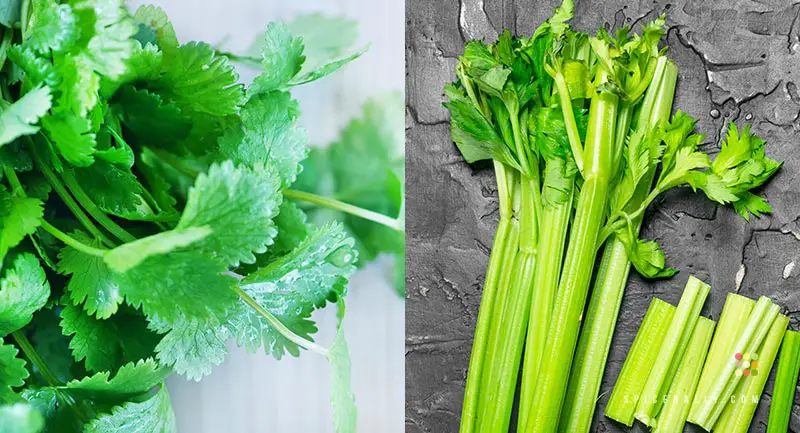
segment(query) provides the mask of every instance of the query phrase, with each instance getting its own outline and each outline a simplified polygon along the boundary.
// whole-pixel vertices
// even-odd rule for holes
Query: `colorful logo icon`
[[[738,376],[758,376],[758,354],[754,353],[737,353],[734,355],[735,361],[735,368],[736,366],[735,374]]]

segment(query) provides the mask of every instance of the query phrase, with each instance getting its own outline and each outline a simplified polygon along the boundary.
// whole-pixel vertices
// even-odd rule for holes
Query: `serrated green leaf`
[[[89,120],[70,113],[61,113],[53,115],[48,115],[42,118],[42,126],[47,132],[56,148],[63,157],[74,166],[85,167],[91,165],[94,161],[93,154],[96,146],[95,135],[91,130],[92,126]]]
[[[26,253],[16,257],[11,268],[7,270],[0,284],[0,336],[4,336],[20,329],[29,323],[32,319],[33,314],[44,306],[50,294],[50,286],[46,279],[44,271],[34,255]]]
[[[85,167],[65,168],[71,171],[77,181],[96,205],[105,212],[117,215],[122,215],[138,213],[146,205],[142,196],[144,189],[135,176],[129,169],[125,169],[104,160],[97,159],[91,166]]]
[[[269,164],[277,169],[286,187],[295,181],[300,170],[300,162],[307,156],[306,142],[307,138],[305,130],[297,125],[298,109],[297,104],[288,92],[275,91],[253,96],[241,110],[241,124],[229,128],[219,140],[221,160],[229,159],[238,164],[244,164],[250,167]]]
[[[56,57],[55,66],[57,72],[61,78],[61,82],[57,89],[61,92],[56,102],[56,110],[66,110],[84,118],[89,111],[93,109],[98,102],[99,98],[100,78],[94,72],[91,65],[83,58],[70,55]]]
[[[309,234],[309,227],[305,213],[294,203],[289,201],[283,201],[280,206],[279,212],[274,221],[278,229],[278,233],[274,240],[274,243],[269,252],[272,257],[276,257],[287,254],[299,245]]]
[[[55,52],[62,52],[72,48],[79,38],[79,30],[77,24],[77,19],[69,4],[58,4],[53,0],[33,0],[30,4],[30,17],[24,46],[29,47],[42,54],[48,54],[51,50]]]
[[[28,388],[23,391],[23,397],[35,410],[41,414],[44,419],[45,423],[44,433],[80,433],[82,429],[82,424],[71,409],[71,407],[56,390],[48,387],[46,388]]]
[[[26,367],[26,362],[18,356],[19,352],[17,348],[10,344],[4,344],[3,339],[0,339],[0,403],[4,402],[9,403],[15,402],[20,399],[13,390],[14,387],[22,387],[25,383],[25,379],[29,378],[29,373]],[[2,423],[0,422],[0,432],[2,430]],[[0,415],[0,421],[2,421],[2,415]]]
[[[175,417],[166,387],[162,385],[161,389],[153,396],[142,402],[128,402],[116,407],[108,414],[103,414],[85,426],[84,433],[139,433],[144,432],[151,433],[177,433]]]
[[[22,136],[34,134],[39,131],[39,127],[35,125],[41,117],[45,115],[51,106],[51,97],[49,88],[45,87],[39,87],[28,92],[18,100],[9,106],[0,105],[2,112],[0,112],[0,147]]]
[[[198,381],[203,377],[209,375],[213,366],[219,365],[223,362],[228,351],[226,343],[231,335],[227,327],[214,318],[204,320],[183,320],[174,325],[163,327],[160,331],[168,331],[156,347],[157,358],[164,365],[172,367],[176,372],[190,380]],[[153,326],[160,328],[157,324]]]
[[[55,68],[49,59],[38,56],[32,49],[18,45],[11,45],[7,52],[9,59],[20,68],[31,85],[36,86],[43,84],[53,88],[59,85],[61,79],[56,72]]]
[[[107,402],[121,402],[141,395],[151,390],[165,379],[170,374],[170,369],[160,365],[151,358],[123,365],[110,379],[111,373],[107,371],[98,373],[79,380],[74,380],[61,387],[71,394],[79,397]]]
[[[204,43],[192,42],[179,47],[164,69],[162,77],[154,89],[169,101],[173,101],[185,113],[202,113],[215,116],[224,116],[236,113],[243,100],[243,85],[237,84],[238,76],[232,64],[223,56],[216,56],[213,47]]]
[[[146,237],[119,246],[105,253],[104,261],[113,271],[123,273],[133,268],[149,257],[167,253],[179,248],[201,241],[212,234],[211,228],[206,226],[171,230]]]
[[[136,11],[133,17],[136,22],[147,27],[154,32],[156,42],[163,52],[174,52],[178,47],[179,43],[175,31],[164,10],[158,6],[152,5],[142,5]]]
[[[83,308],[91,315],[95,315],[99,319],[106,319],[116,312],[123,298],[119,290],[119,285],[114,279],[114,275],[101,257],[87,255],[67,246],[63,248],[59,254],[59,260],[58,269],[61,274],[72,275],[67,285],[67,290],[74,305],[83,304]],[[70,236],[85,244],[99,248],[103,245],[100,240],[90,238],[82,233],[76,232]]]
[[[286,25],[280,22],[272,22],[268,26],[264,36],[264,44],[261,52],[264,71],[254,79],[251,85],[248,89],[248,93],[253,95],[283,88],[299,73],[305,60],[303,53],[303,43],[302,38],[293,36]]]
[[[121,112],[120,117],[124,125],[129,129],[136,140],[146,145],[180,152],[179,143],[188,137],[192,126],[191,121],[174,104],[165,102],[160,96],[144,89],[137,89],[131,86],[124,86],[117,93],[115,97],[115,110]]]
[[[17,403],[12,405],[0,405],[0,433],[37,433],[41,432],[45,425],[44,420],[41,414],[28,404],[21,403]]]
[[[221,274],[227,270],[224,263],[195,251],[174,251],[167,254],[149,257],[137,266],[122,274],[116,274],[115,279],[120,284],[120,292],[129,304],[137,308],[141,307],[148,318],[171,324],[177,323],[181,320],[194,318],[202,320],[212,317],[224,318],[228,310],[232,308],[237,296],[231,288],[235,282],[234,278]]]
[[[367,51],[367,47],[363,47],[357,51],[343,57],[332,60],[307,73],[301,75],[290,81],[289,86],[296,86],[310,83],[329,75],[337,71],[362,55]]]
[[[83,31],[81,38],[85,38],[87,33],[91,36],[87,43],[87,47],[81,54],[97,73],[116,80],[126,72],[127,62],[137,43],[132,37],[137,32],[137,26],[130,17],[122,0],[76,0],[71,2],[73,9],[79,17],[79,25]]]
[[[244,167],[235,167],[231,160],[221,163],[210,166],[208,172],[197,177],[195,184],[189,192],[187,203],[182,216],[176,228],[180,230],[195,227],[207,226],[211,228],[212,234],[194,244],[193,248],[202,249],[215,256],[229,265],[236,266],[241,262],[250,263],[255,261],[254,253],[264,253],[277,233],[273,219],[283,198],[280,192],[280,180],[274,171],[267,169],[252,170]]]
[[[34,349],[42,358],[47,360],[48,367],[60,381],[69,381],[77,375],[83,375],[85,370],[76,364],[69,348],[69,338],[63,335],[60,324],[61,319],[58,313],[54,311],[54,305],[50,305],[34,314],[33,322],[26,326],[25,331]],[[32,376],[28,383],[29,387],[38,386],[48,386],[50,383],[37,368],[31,368]],[[49,418],[44,412],[45,417]]]
[[[353,242],[346,234],[340,223],[332,222],[319,228],[290,253],[277,259],[264,268],[251,274],[241,282],[241,288],[260,305],[274,315],[297,334],[308,338],[317,329],[309,319],[313,311],[324,306],[329,301],[344,295],[347,280],[355,269],[356,253],[353,249]],[[299,348],[276,332],[256,311],[240,303],[243,309],[229,321],[238,344],[254,352],[263,344],[267,353],[279,358],[286,352],[298,356]]]
[[[623,229],[617,235],[624,245],[629,259],[636,269],[639,274],[646,278],[666,278],[676,275],[677,271],[666,266],[666,258],[658,243],[654,241],[646,241],[639,239],[632,239],[627,230]]]
[[[333,59],[343,56],[356,42],[358,35],[358,21],[342,16],[330,16],[319,13],[310,13],[297,16],[285,24],[291,34],[302,38],[306,59],[299,74],[304,75],[318,69]],[[263,51],[263,44],[259,41],[248,51],[254,56],[260,56]]]
[[[33,233],[40,226],[43,213],[43,205],[42,201],[36,198],[25,197],[19,194],[8,194],[1,185],[0,188],[0,263],[11,248],[17,245],[28,235]]]
[[[749,192],[744,192],[739,194],[738,199],[733,202],[734,208],[746,221],[750,221],[750,216],[752,215],[758,218],[763,214],[767,214],[772,212],[772,208],[763,198]]]
[[[330,397],[333,408],[335,429],[337,433],[356,433],[357,410],[351,384],[351,363],[348,346],[345,338],[344,327],[345,305],[340,298],[338,310],[338,318],[339,322],[336,335],[328,353],[331,373],[330,386]]]

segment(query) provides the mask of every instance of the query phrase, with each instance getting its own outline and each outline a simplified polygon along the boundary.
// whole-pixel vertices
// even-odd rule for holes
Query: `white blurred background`
[[[292,91],[303,112],[301,123],[307,128],[311,145],[326,144],[336,139],[339,130],[352,118],[359,115],[366,98],[404,89],[404,2],[399,0],[136,0],[128,3],[132,10],[143,4],[158,4],[168,13],[181,42],[200,40],[216,45],[222,42],[225,51],[244,52],[271,20],[288,20],[301,13],[319,12],[351,18],[359,22],[359,47],[370,44],[367,53],[334,75]],[[325,359],[310,353],[277,361],[261,353],[253,355],[230,344],[232,351],[225,362],[200,382],[188,382],[176,376],[167,380],[181,433],[321,433],[334,432],[328,392],[328,367]],[[398,433],[404,431],[404,301],[392,288],[389,263],[385,260],[370,265],[357,273],[351,282],[345,326],[352,359],[352,381],[358,409],[358,430],[362,433]],[[335,312],[331,308],[316,315],[320,329],[317,340],[326,343],[331,341],[335,327]],[[243,72],[243,81],[252,78]]]

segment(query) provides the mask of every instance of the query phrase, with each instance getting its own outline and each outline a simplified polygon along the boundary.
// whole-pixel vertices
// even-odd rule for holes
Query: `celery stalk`
[[[526,426],[527,432],[556,432],[565,394],[582,315],[596,257],[598,234],[604,223],[610,182],[615,126],[619,97],[610,93],[601,92],[594,95],[591,100],[584,153],[584,182],[579,197],[566,254],[543,357],[547,362],[541,364],[536,383],[537,391]],[[606,81],[608,76],[605,71],[599,71],[599,83]]]
[[[677,433],[682,432],[692,403],[713,334],[715,324],[712,320],[700,317],[693,332],[689,344],[668,394],[663,407],[658,417],[653,433]]]
[[[767,429],[767,433],[785,433],[788,429],[800,368],[800,333],[792,331],[787,331],[782,344],[773,392]]]
[[[728,293],[718,324],[717,329],[714,335],[696,393],[698,399],[705,399],[708,393],[708,389],[717,372],[721,371],[725,363],[731,362],[732,350],[737,338],[744,330],[747,325],[747,320],[757,302],[750,299],[734,293]]]
[[[735,374],[735,362],[726,362],[718,372],[714,373],[706,394],[703,399],[694,399],[688,420],[709,431],[715,425],[731,396],[740,382],[742,377]],[[739,353],[743,354],[754,351],[760,346],[770,329],[779,312],[779,307],[765,297],[761,297],[748,318],[746,327],[736,339],[734,344],[729,352],[730,360],[733,360],[734,354]]]
[[[710,290],[710,286],[691,275],[688,280],[677,309],[655,361],[651,368],[637,406],[635,418],[649,426],[653,426],[663,402],[663,398],[668,391],[689,342],[703,305]]]
[[[511,208],[509,193],[509,183],[507,173],[509,169],[495,160],[494,164],[498,186],[499,205],[500,219],[494,240],[486,275],[470,359],[470,366],[467,377],[460,433],[472,433],[474,429],[480,394],[478,388],[480,384],[490,326],[496,316],[495,311],[498,288],[506,267],[503,266],[509,254],[514,254],[516,250],[517,239],[512,235]],[[510,275],[510,271],[504,273]]]
[[[628,426],[632,426],[637,402],[639,398],[649,372],[646,368],[654,363],[676,310],[675,307],[657,298],[653,298],[624,363],[622,369],[613,389],[605,410],[605,416]]]
[[[788,316],[779,315],[773,322],[766,337],[758,350],[756,350],[758,365],[757,369],[751,368],[751,372],[757,370],[757,374],[744,376],[731,400],[726,406],[718,421],[713,427],[715,431],[727,433],[746,433],[749,429],[755,411],[767,381],[789,322]]]
[[[582,328],[569,383],[567,395],[559,427],[561,433],[588,433],[594,412],[618,314],[631,266],[623,243],[613,236],[606,245],[594,286],[584,324]],[[651,127],[660,121],[666,122],[671,111],[677,79],[677,65],[661,56],[658,60],[652,84],[647,90],[635,127]],[[633,204],[638,207],[646,198],[649,191],[637,191]],[[651,184],[655,174],[654,169],[648,176]],[[641,216],[636,223],[636,231],[641,227]]]

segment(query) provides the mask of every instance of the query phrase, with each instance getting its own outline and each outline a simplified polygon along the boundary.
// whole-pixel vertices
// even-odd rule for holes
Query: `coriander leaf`
[[[4,336],[20,329],[29,323],[32,319],[33,314],[44,306],[50,294],[50,287],[46,279],[44,271],[34,255],[26,253],[16,257],[12,267],[8,269],[0,282],[0,336]]]
[[[142,5],[136,11],[133,17],[136,22],[150,29],[154,32],[156,42],[162,51],[171,53],[178,48],[179,43],[175,31],[164,10],[158,6],[152,5]]]
[[[127,310],[118,313],[106,320],[99,320],[89,315],[78,306],[68,304],[62,309],[60,325],[64,336],[72,336],[69,345],[74,359],[78,362],[84,359],[87,370],[94,371],[112,371],[126,362],[139,360],[150,356],[157,339],[156,335],[148,330],[141,316]]]
[[[221,273],[227,271],[226,265],[218,260],[196,251],[174,251],[166,254],[149,257],[137,266],[124,273],[114,276],[120,286],[120,292],[129,304],[137,308],[141,307],[144,313],[152,320],[157,320],[172,324],[188,318],[205,319],[209,317],[224,317],[228,309],[232,308],[237,296],[231,288],[236,280]]]
[[[43,213],[43,205],[42,201],[36,198],[26,197],[20,194],[8,194],[1,185],[0,188],[0,263],[11,248],[15,247],[23,240],[25,236],[32,234],[40,226]]]
[[[299,74],[304,75],[316,70],[333,59],[342,56],[356,41],[358,36],[357,21],[341,16],[329,16],[319,13],[299,14],[286,24],[290,33],[302,38],[306,59]],[[263,44],[257,43],[249,51],[254,56],[260,56],[263,50]]]
[[[304,129],[296,125],[298,114],[297,103],[288,92],[275,91],[253,96],[241,110],[241,124],[229,128],[219,140],[221,159],[229,159],[238,164],[244,164],[251,167],[269,163],[277,169],[285,186],[291,185],[296,179],[301,167],[300,163],[307,155],[306,141],[307,137]]]
[[[54,389],[49,387],[44,388],[28,388],[23,391],[23,398],[44,418],[45,426],[44,433],[77,433],[82,431],[82,424],[71,408],[70,403],[64,400],[63,396]]]
[[[254,253],[264,253],[277,233],[273,219],[282,200],[280,189],[280,180],[275,172],[269,168],[258,168],[253,170],[243,167],[235,167],[231,160],[219,164],[213,164],[207,172],[198,176],[193,187],[189,191],[186,207],[176,228],[180,230],[195,227],[207,226],[211,228],[212,234],[194,244],[193,248],[201,249],[213,254],[228,265],[237,266],[240,262],[251,263],[255,261]]]
[[[39,131],[39,127],[33,125],[51,108],[51,97],[49,88],[45,87],[38,87],[28,92],[18,100],[9,106],[4,106],[0,103],[2,110],[0,113],[0,148],[21,136],[34,134]]]
[[[22,359],[18,357],[19,353],[18,349],[14,346],[10,344],[4,344],[2,339],[0,339],[0,403],[4,402],[11,403],[20,399],[13,390],[14,387],[22,387],[25,383],[25,379],[29,378],[29,373],[26,367],[26,362]],[[0,432],[2,432],[3,421],[3,417],[0,413]]]
[[[57,100],[56,110],[65,110],[86,118],[87,113],[95,107],[99,99],[100,78],[94,72],[91,65],[82,57],[77,57],[70,55],[56,57],[55,68],[62,79],[58,88],[60,95]]]
[[[356,433],[357,410],[351,384],[351,362],[343,325],[345,313],[345,307],[343,300],[339,299],[338,316],[339,322],[336,335],[328,353],[331,373],[330,386],[330,397],[334,412],[335,432],[340,433]]]
[[[251,274],[239,283],[244,291],[296,333],[307,338],[317,329],[308,319],[314,309],[323,307],[328,301],[344,295],[347,279],[355,269],[356,253],[353,249],[353,240],[347,237],[341,223],[331,222],[319,228],[290,253],[277,259],[265,267]],[[238,344],[253,352],[263,344],[266,352],[280,359],[286,351],[296,356],[300,349],[280,335],[254,310],[240,303],[243,309],[229,321]]]
[[[309,228],[306,215],[295,203],[288,201],[282,201],[278,215],[274,220],[278,229],[278,233],[274,240],[274,244],[271,248],[270,253],[272,257],[277,257],[288,253],[299,245],[309,234]]]
[[[111,373],[106,371],[98,373],[92,376],[88,376],[80,380],[74,380],[61,387],[69,393],[78,397],[109,402],[119,402],[132,399],[151,390],[165,379],[170,373],[169,368],[159,365],[152,357],[135,363],[131,362],[123,366],[109,379]]]
[[[115,80],[126,72],[127,61],[136,46],[136,41],[131,38],[138,31],[135,24],[129,16],[122,0],[76,0],[71,3],[79,18],[79,25],[82,31],[91,35],[86,48],[81,54],[96,72]],[[84,33],[80,37],[85,38]]]
[[[8,28],[12,28],[14,24],[20,21],[20,12],[21,0],[5,0],[0,3],[0,24]]]
[[[47,54],[51,52],[63,52],[68,50],[77,42],[79,35],[79,30],[77,26],[77,19],[69,4],[58,4],[53,0],[32,0],[31,5],[29,22],[26,33],[25,45],[42,54]]]
[[[317,80],[333,73],[337,71],[345,65],[360,57],[362,55],[367,51],[367,46],[353,53],[343,57],[329,61],[318,68],[300,76],[292,80],[289,84],[291,86],[296,86],[306,84]]]
[[[40,433],[44,427],[44,420],[40,413],[27,404],[21,403],[17,403],[12,405],[0,405],[0,433]]]
[[[141,209],[148,207],[142,197],[145,190],[129,169],[124,169],[106,161],[97,159],[90,167],[65,168],[71,171],[77,181],[85,190],[87,194],[98,207],[105,212],[120,216],[139,213],[147,213]]]
[[[192,128],[192,123],[175,104],[166,102],[158,95],[144,89],[137,89],[131,86],[124,86],[117,92],[115,99],[114,110],[119,113],[123,124],[127,127],[135,139],[145,145],[181,152],[179,143],[188,137]]]
[[[54,311],[55,305],[49,305],[45,308],[40,310],[35,314],[32,322],[26,326],[25,330],[34,349],[43,359],[47,360],[47,364],[50,369],[60,381],[69,381],[77,374],[82,374],[85,370],[74,361],[69,348],[69,338],[63,335],[60,325],[61,320],[59,312]],[[31,387],[35,384],[42,385],[49,385],[49,382],[38,369],[31,369],[32,377],[28,382]],[[42,411],[44,415],[48,418],[47,414]]]
[[[202,113],[215,116],[224,116],[237,113],[239,105],[243,102],[243,85],[237,84],[238,76],[232,64],[223,56],[216,56],[213,47],[207,44],[198,42],[192,42],[180,46],[174,55],[165,66],[162,77],[154,89],[166,99],[174,102],[185,113]]]
[[[60,83],[61,79],[56,72],[55,68],[49,59],[38,56],[31,48],[18,45],[13,45],[8,48],[7,54],[9,59],[21,69],[29,82],[34,86],[45,84],[54,89]]]
[[[248,94],[254,94],[276,90],[286,87],[289,83],[300,71],[305,60],[303,42],[302,38],[293,36],[286,25],[280,22],[270,22],[264,35],[264,44],[262,52],[262,64],[265,70],[254,79],[248,90]]]
[[[105,253],[104,260],[109,267],[116,272],[126,272],[139,264],[148,257],[167,253],[176,249],[198,242],[212,234],[211,228],[207,226],[191,227],[184,229],[177,229],[163,232],[121,245]]]
[[[153,396],[142,402],[127,402],[112,409],[110,414],[102,414],[96,419],[89,422],[84,429],[84,433],[138,433],[142,432],[155,433],[177,433],[175,417],[166,387],[162,385],[160,390]]]
[[[159,332],[168,331],[156,347],[157,357],[161,364],[171,367],[179,374],[190,380],[198,381],[203,377],[210,374],[213,366],[219,365],[223,362],[228,351],[226,343],[231,335],[227,327],[213,317],[203,321],[195,319],[189,320],[182,320],[171,326],[162,326],[156,323],[151,324]]]
[[[114,280],[114,275],[102,257],[90,256],[67,246],[63,248],[59,254],[58,272],[71,276],[66,288],[74,305],[84,304],[83,308],[91,315],[95,315],[99,319],[106,319],[117,312],[119,304],[124,300],[119,289],[119,284]],[[85,244],[98,248],[103,245],[99,239],[92,239],[80,232],[75,232],[70,236]]]
[[[42,125],[47,132],[55,146],[61,154],[67,161],[76,166],[85,167],[91,165],[94,161],[93,154],[95,150],[95,135],[91,130],[92,125],[88,119],[69,113],[60,113],[53,115],[49,115],[42,118]]]

